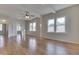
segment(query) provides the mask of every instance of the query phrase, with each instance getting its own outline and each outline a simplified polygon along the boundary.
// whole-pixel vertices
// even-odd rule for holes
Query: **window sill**
[[[46,32],[48,33],[52,34],[50,33],[55,34],[66,34],[68,32]]]
[[[35,31],[28,31],[31,32],[37,32]]]
[[[55,32],[55,33],[66,34],[68,32]]]

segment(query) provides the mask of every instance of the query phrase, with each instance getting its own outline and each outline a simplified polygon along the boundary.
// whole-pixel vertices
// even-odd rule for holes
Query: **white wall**
[[[36,32],[29,32],[29,30],[27,30],[27,32],[28,34],[35,35],[37,36],[39,33],[41,37],[45,37],[46,38],[54,40],[65,41],[66,42],[76,43],[79,44],[79,5],[72,6],[64,9],[57,11],[55,14],[54,13],[49,13],[49,14],[43,15],[41,16],[40,21],[37,20],[37,19],[34,19],[31,22],[36,21],[38,24],[37,28],[38,30]],[[57,17],[62,17],[62,16],[65,16],[66,17],[66,33],[49,33],[47,32],[47,21],[48,21],[48,19],[51,19],[52,18],[56,19]],[[40,23],[42,24],[42,27],[40,28]],[[30,28],[28,27],[28,29]],[[36,20],[37,20],[37,21]]]
[[[42,36],[47,38],[56,40],[68,42],[77,43],[79,44],[79,22],[78,24],[79,20],[79,5],[75,5],[77,6],[71,6],[73,7],[66,8],[62,10],[56,12],[58,13],[54,14],[48,14],[43,16],[42,19]],[[66,33],[47,33],[47,20],[54,17],[54,16],[57,17],[67,16],[66,17]]]
[[[18,23],[19,24],[20,24],[22,28],[21,32],[22,30],[22,35],[23,35],[25,27],[25,21],[23,20],[16,20],[14,19],[12,20],[13,19],[9,20],[8,29],[8,31],[9,37],[14,36],[18,35],[17,34],[17,28],[16,28]]]
[[[2,23],[2,31],[0,31],[0,34],[6,34],[7,28],[8,21],[4,22],[2,20],[4,19],[1,19],[0,22],[1,25]]]
[[[31,21],[30,20],[28,24],[25,25],[28,25],[27,29],[28,28],[27,30],[27,34],[30,35],[36,36],[40,36],[40,19],[38,18],[34,18],[36,19],[32,19]],[[36,31],[29,31],[29,24],[30,22],[36,22]]]

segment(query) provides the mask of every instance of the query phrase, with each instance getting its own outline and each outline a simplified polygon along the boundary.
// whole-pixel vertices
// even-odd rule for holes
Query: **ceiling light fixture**
[[[28,19],[30,18],[29,15],[26,14],[25,18]]]
[[[25,16],[25,20],[30,20],[30,14],[27,10],[26,12]]]
[[[6,22],[6,20],[2,20],[2,22]]]
[[[32,19],[32,18],[36,16],[34,15],[32,15],[31,12],[27,11],[26,10],[25,15],[24,17],[26,21],[27,19],[27,21]]]

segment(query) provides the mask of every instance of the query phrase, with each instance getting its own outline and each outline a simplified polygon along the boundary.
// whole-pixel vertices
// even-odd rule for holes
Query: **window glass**
[[[0,31],[2,31],[2,24],[0,24]]]
[[[65,32],[65,17],[59,17],[61,18],[57,18],[56,23],[56,32]]]
[[[54,19],[50,19],[49,21],[48,19],[48,32],[54,32]]]
[[[36,23],[34,21],[33,26],[33,31],[36,31]]]
[[[21,25],[19,23],[17,26],[17,31],[21,31]]]
[[[30,23],[29,28],[30,31],[32,31],[32,23]]]

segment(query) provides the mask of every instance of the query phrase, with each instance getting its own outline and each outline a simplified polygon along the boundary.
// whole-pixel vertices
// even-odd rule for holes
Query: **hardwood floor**
[[[25,36],[27,37],[22,39],[20,35],[17,35],[17,37],[12,37],[9,39],[6,37],[2,35],[0,35],[0,54],[3,55],[72,55],[77,54],[78,56],[79,52],[79,45],[75,44],[61,42],[48,39],[35,37],[29,36]]]

